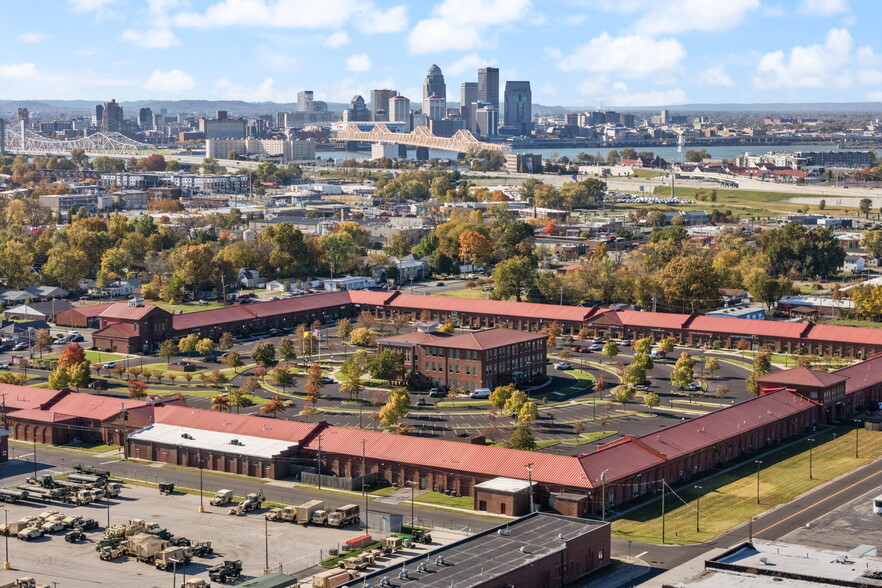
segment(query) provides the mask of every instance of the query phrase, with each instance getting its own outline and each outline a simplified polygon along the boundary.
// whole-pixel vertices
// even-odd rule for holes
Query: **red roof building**
[[[150,305],[143,305],[131,299],[128,303],[116,303],[111,305],[98,315],[99,329],[93,333],[93,345],[102,350],[127,354],[142,352],[147,352],[158,348],[161,342],[172,337],[172,314],[163,309]]]

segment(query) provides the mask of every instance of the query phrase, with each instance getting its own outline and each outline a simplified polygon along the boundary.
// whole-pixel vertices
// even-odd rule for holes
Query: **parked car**
[[[650,354],[650,358],[654,360],[661,360],[665,359],[665,356],[660,353],[654,351]]]
[[[473,274],[468,274],[467,279],[472,280],[477,280],[478,278],[478,276],[476,274],[472,273]]]
[[[470,398],[475,399],[488,399],[491,394],[491,390],[488,388],[478,388],[470,393]]]
[[[13,349],[13,351],[23,351],[28,349],[29,347],[29,343],[27,342],[23,342],[16,344]]]
[[[631,346],[633,343],[631,339],[622,339],[620,343],[621,346]]]
[[[285,292],[287,293],[283,293],[281,296],[282,299],[289,299],[295,296],[294,295],[294,294],[290,292]]]
[[[106,370],[110,370],[115,369],[117,365],[116,362],[111,361],[104,364],[103,363],[103,368]]]
[[[319,381],[323,384],[333,384],[337,382],[332,378],[327,376],[320,376]]]
[[[8,370],[9,368],[9,364],[4,362],[2,363],[0,363],[0,370]]]
[[[210,303],[206,300],[202,299],[201,298],[198,302],[199,305],[207,305]]]
[[[438,287],[444,286],[445,285],[444,282],[437,282],[436,285]]]
[[[570,363],[566,362],[559,362],[555,364],[554,363],[554,368],[560,370],[567,370],[572,369],[572,365]]]
[[[425,406],[429,404],[426,400],[423,395],[419,395],[417,399],[416,404],[418,406]]]
[[[702,386],[698,383],[696,382],[692,382],[694,383],[691,383],[681,387],[682,390],[685,391],[693,392],[702,390]]]
[[[430,389],[429,394],[430,397],[445,397],[446,395],[446,391],[442,388],[438,387],[434,387]]]
[[[63,345],[69,342],[68,341],[68,340],[64,338],[60,338],[53,341],[53,345]]]
[[[602,351],[604,347],[603,345],[599,344],[593,344],[587,348],[591,351]]]
[[[273,328],[269,330],[269,334],[272,335],[278,335],[282,334],[282,331],[280,329],[276,328]]]
[[[277,296],[273,295],[268,298],[269,301],[276,301],[281,299]]]
[[[592,339],[592,343],[595,344],[601,344],[603,343],[603,339],[601,338],[597,338],[597,337]]]

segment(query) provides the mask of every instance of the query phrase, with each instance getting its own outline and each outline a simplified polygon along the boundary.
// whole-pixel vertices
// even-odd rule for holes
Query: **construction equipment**
[[[429,532],[423,529],[413,529],[411,537],[412,537],[412,541],[416,543],[429,544],[432,542],[432,538]]]
[[[60,487],[59,483],[54,480],[51,474],[43,474],[40,478],[30,477],[26,479],[26,483],[29,484],[42,487],[47,489],[56,488]]]
[[[358,523],[360,519],[359,515],[360,511],[359,505],[353,504],[349,504],[333,510],[327,516],[327,525],[334,527],[341,527]]]
[[[297,510],[297,506],[293,505],[290,505],[282,508],[274,508],[265,513],[265,518],[270,521],[281,521],[292,522],[296,520]]]
[[[165,495],[169,495],[174,492],[175,483],[159,483],[159,488],[160,494]]]
[[[29,495],[27,491],[18,489],[4,488],[0,488],[0,501],[14,503],[19,501],[28,499]]]
[[[87,536],[80,530],[73,530],[66,533],[64,537],[65,541],[72,543],[78,542],[84,540]]]
[[[222,506],[233,501],[233,490],[229,489],[221,489],[216,492],[214,497],[210,501],[210,505],[215,506]]]
[[[298,524],[305,525],[310,523],[313,515],[316,511],[324,509],[324,502],[320,500],[311,500],[297,507],[297,516],[296,521]]]
[[[229,514],[238,516],[258,509],[260,508],[265,498],[261,491],[259,489],[257,492],[248,494],[245,499],[236,506],[230,509]]]
[[[240,576],[242,572],[242,564],[241,560],[225,560],[224,562],[213,567],[208,570],[210,581],[224,583],[229,579],[233,579]]]
[[[162,570],[170,569],[177,564],[185,565],[189,563],[192,558],[186,547],[174,546],[168,547],[156,553],[154,557],[154,563],[156,568]]]
[[[315,574],[312,579],[312,584],[313,588],[336,588],[360,577],[362,575],[356,570],[343,570],[335,569]]]

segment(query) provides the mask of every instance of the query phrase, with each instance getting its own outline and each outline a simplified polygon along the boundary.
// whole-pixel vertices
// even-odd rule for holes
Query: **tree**
[[[400,378],[403,374],[403,355],[400,351],[396,351],[389,349],[384,349],[370,360],[367,367],[369,372],[373,378],[384,380],[391,384],[393,380]]]
[[[165,171],[167,164],[164,157],[159,154],[153,154],[139,161],[139,167],[140,171],[144,172]]]
[[[657,351],[662,357],[666,357],[668,353],[670,353],[674,350],[675,338],[667,337],[658,342]]]
[[[406,388],[393,388],[387,398],[386,403],[379,409],[379,421],[385,427],[390,428],[397,427],[398,421],[406,415],[410,406],[410,398]]]
[[[355,268],[355,257],[358,247],[355,241],[349,233],[344,232],[340,233],[328,233],[321,236],[319,241],[326,261],[330,264],[332,272],[343,273],[347,272]]]
[[[522,390],[514,390],[509,396],[509,397],[505,402],[503,406],[506,413],[514,416],[518,415],[523,407],[529,400],[528,396]]]
[[[720,369],[719,361],[714,357],[707,357],[705,361],[704,367],[704,371],[710,375],[712,378],[714,373]]]
[[[342,318],[337,321],[337,334],[340,339],[344,341],[348,339],[353,329],[353,326],[351,320],[347,318]]]
[[[267,341],[263,342],[258,342],[252,350],[251,353],[251,358],[255,363],[270,367],[277,365],[275,345]]]
[[[127,382],[129,397],[135,399],[140,399],[147,396],[147,390],[148,386],[147,383],[136,379],[129,379]]]
[[[475,265],[481,265],[490,261],[493,252],[493,248],[492,244],[486,236],[478,232],[470,230],[465,230],[460,235],[458,240],[459,246],[459,254],[461,259],[466,262]]]
[[[867,219],[872,205],[872,200],[868,198],[864,198],[859,201],[859,208],[860,212],[864,214]]]
[[[221,336],[218,343],[218,348],[225,351],[230,349],[234,346],[235,342],[233,335],[229,332],[224,332]]]
[[[507,447],[514,449],[526,451],[532,451],[536,449],[536,444],[532,429],[532,423],[529,421],[518,421],[508,442]]]
[[[240,354],[235,351],[228,351],[223,359],[223,364],[227,367],[234,370],[234,374],[238,375],[237,369],[243,366],[244,364]]]
[[[31,270],[34,260],[34,254],[32,248],[21,241],[15,240],[8,240],[0,251],[0,271],[6,278],[6,284],[9,289],[19,289],[29,284],[31,277]]]
[[[34,332],[33,345],[40,353],[40,357],[42,358],[43,351],[50,351],[52,348],[52,341],[53,341],[48,329],[39,329]]]
[[[206,157],[203,161],[202,165],[202,169],[203,173],[208,174],[213,174],[217,172],[219,168],[219,164],[217,159],[212,157]]]
[[[746,387],[749,392],[754,395],[758,394],[758,386],[757,379],[771,372],[771,358],[769,352],[762,348],[754,357],[752,371],[746,382]]]
[[[219,394],[211,397],[211,410],[220,411],[229,411],[231,408],[230,399],[228,394]]]
[[[531,260],[524,256],[516,256],[499,262],[493,272],[494,290],[498,298],[505,299],[514,296],[516,301],[520,302],[522,296],[533,286],[535,279],[535,272]]]
[[[630,401],[634,398],[636,392],[634,386],[627,384],[623,384],[613,388],[612,393],[614,399],[623,405]]]
[[[685,253],[675,257],[664,266],[658,273],[657,279],[666,302],[673,306],[687,306],[694,313],[696,307],[715,306],[719,300],[720,281],[718,275],[713,269],[712,260],[710,256],[704,253]]]
[[[212,339],[208,338],[203,338],[197,343],[195,348],[198,353],[204,356],[212,355],[216,350],[216,344]]]
[[[395,329],[396,334],[399,334],[401,329],[410,324],[411,321],[409,316],[402,313],[400,313],[391,318],[390,325]]]
[[[322,376],[321,366],[313,362],[307,369],[304,390],[310,403],[314,404],[320,397],[320,390],[324,385],[321,380]]]
[[[715,395],[722,403],[722,399],[726,397],[728,393],[728,390],[724,384],[718,384],[715,388]]]
[[[294,384],[294,378],[292,373],[287,368],[279,367],[278,366],[269,371],[268,375],[275,385],[281,387],[283,392],[285,392],[287,387]]]
[[[547,347],[554,347],[556,344],[556,339],[561,336],[563,331],[561,325],[556,321],[551,322],[543,331],[547,338]]]
[[[341,373],[343,377],[339,387],[340,392],[348,394],[350,399],[359,398],[361,392],[365,387],[361,378],[366,372],[363,362],[354,357],[347,359],[341,367]]]
[[[351,331],[349,339],[349,343],[359,346],[372,346],[376,344],[376,340],[372,332],[367,327],[360,327]]]
[[[660,405],[660,398],[658,394],[649,392],[644,395],[644,405],[652,411],[652,410]]]
[[[170,359],[177,356],[178,352],[178,348],[176,344],[173,340],[166,340],[161,343],[158,351],[158,355],[163,358],[167,358],[167,365],[171,364],[170,363]]]
[[[636,340],[633,346],[635,354],[643,353],[648,355],[652,348],[652,339],[647,337],[648,338],[644,338]]]
[[[196,347],[199,341],[198,334],[192,333],[184,337],[179,340],[178,345],[179,352],[186,353],[189,359],[191,352],[196,351]]]
[[[439,332],[446,334],[455,334],[455,325],[453,321],[449,319],[443,323],[438,329]]]
[[[292,339],[287,338],[280,340],[278,350],[279,360],[285,362],[287,366],[290,366],[290,362],[296,359],[297,357],[295,341]]]
[[[860,242],[861,247],[865,248],[872,257],[882,257],[882,230],[874,229],[863,232]]]
[[[538,408],[535,402],[529,401],[524,403],[524,404],[518,412],[518,420],[522,422],[527,421],[531,422],[537,420],[539,415],[538,412]]]
[[[58,360],[58,365],[66,369],[87,361],[85,350],[77,343],[72,343],[67,345],[61,354]]]
[[[91,380],[90,362],[83,362],[67,369],[68,375],[68,384],[75,386],[79,392],[79,388],[87,386]]]
[[[603,350],[603,354],[610,358],[610,360],[619,354],[618,346],[616,342],[610,339],[604,346]]]
[[[788,278],[783,276],[776,278],[770,277],[764,269],[758,268],[745,275],[744,284],[753,299],[763,302],[768,310],[772,310],[777,304],[780,298],[790,294],[793,289],[792,281]]]
[[[239,414],[239,408],[251,406],[253,402],[251,398],[249,398],[249,392],[244,388],[236,388],[229,391],[229,403],[237,408],[237,414]]]
[[[640,385],[644,383],[646,379],[646,367],[641,363],[637,362],[635,356],[635,361],[626,367],[622,379],[622,383],[625,384]]]
[[[48,382],[49,388],[56,390],[61,390],[69,385],[69,372],[67,368],[59,364],[48,376]]]
[[[491,393],[489,399],[489,403],[497,408],[502,409],[513,393],[517,391],[517,387],[513,384],[509,384],[502,386],[497,386]]]
[[[681,354],[675,365],[670,377],[671,384],[682,389],[693,382],[695,377],[694,372],[694,362],[690,354],[684,351]]]
[[[377,319],[375,315],[368,310],[364,310],[359,313],[358,318],[358,323],[364,327],[370,329],[377,325]]]
[[[285,411],[287,408],[286,402],[280,396],[274,396],[258,410],[262,414],[271,414],[275,418],[277,413]]]

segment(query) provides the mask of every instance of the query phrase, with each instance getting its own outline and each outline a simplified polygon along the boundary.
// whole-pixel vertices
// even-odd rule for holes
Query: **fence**
[[[325,475],[303,471],[300,475],[300,480],[304,483],[318,486],[350,491],[360,491],[364,485],[371,486],[375,484],[376,478],[376,474],[370,474],[366,476],[352,477],[340,477]]]
[[[279,562],[276,566],[272,566],[266,570],[266,573],[296,574],[313,567],[320,565],[326,555],[325,550],[319,550],[314,552],[302,555],[296,558],[283,562]]]

